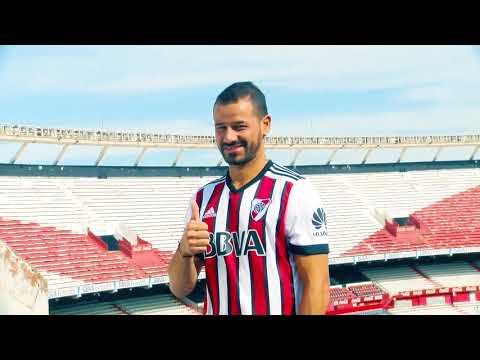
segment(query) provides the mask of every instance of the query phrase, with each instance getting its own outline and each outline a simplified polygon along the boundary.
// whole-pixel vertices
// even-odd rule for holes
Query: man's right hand
[[[209,237],[208,226],[205,222],[200,221],[200,217],[199,210],[198,206],[195,200],[192,200],[191,205],[192,214],[190,220],[187,224],[183,235],[180,243],[179,250],[181,256],[186,257],[191,257],[198,254],[205,252],[210,241]]]

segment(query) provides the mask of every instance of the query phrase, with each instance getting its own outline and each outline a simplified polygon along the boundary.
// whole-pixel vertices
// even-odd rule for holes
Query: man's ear
[[[263,117],[261,121],[261,127],[263,138],[265,138],[269,133],[271,129],[271,120],[272,120],[270,115],[267,115]]]

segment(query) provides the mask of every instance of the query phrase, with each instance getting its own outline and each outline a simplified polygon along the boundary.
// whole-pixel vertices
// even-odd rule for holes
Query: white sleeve
[[[317,191],[308,179],[301,179],[294,184],[289,195],[286,212],[285,227],[289,250],[294,254],[304,255],[323,254],[329,254],[329,249],[326,213],[319,195]]]

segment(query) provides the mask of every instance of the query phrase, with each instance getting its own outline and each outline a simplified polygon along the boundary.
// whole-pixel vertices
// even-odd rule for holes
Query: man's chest
[[[228,198],[219,201],[217,207],[211,206],[206,206],[202,220],[208,224],[209,230],[210,242],[205,255],[206,259],[217,257],[226,257],[233,256],[238,258],[251,255],[260,256],[266,256],[268,249],[275,238],[277,229],[280,223],[279,212],[280,203],[279,199],[274,196],[265,197],[245,196],[245,194],[228,194]]]

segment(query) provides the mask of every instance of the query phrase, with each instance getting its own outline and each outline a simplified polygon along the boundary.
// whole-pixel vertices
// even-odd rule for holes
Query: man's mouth
[[[225,152],[234,152],[240,149],[241,148],[243,148],[243,145],[239,144],[234,144],[236,145],[224,145],[223,148]]]

